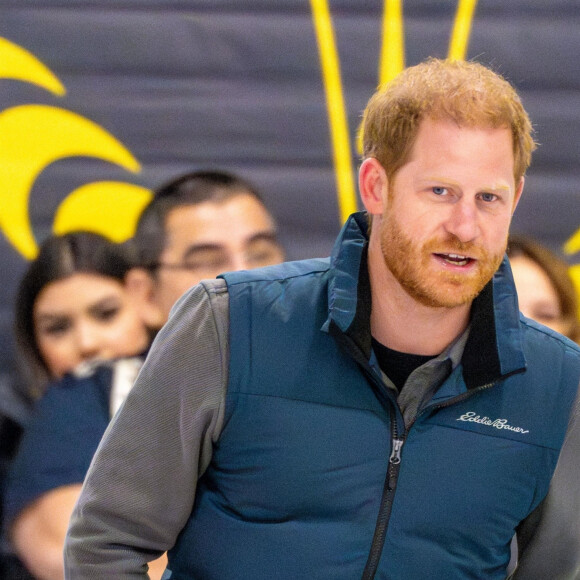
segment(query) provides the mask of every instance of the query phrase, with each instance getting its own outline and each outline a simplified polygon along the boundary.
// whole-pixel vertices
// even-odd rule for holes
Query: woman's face
[[[536,262],[525,256],[518,256],[510,259],[511,266],[517,291],[520,310],[525,316],[543,324],[561,333],[565,333],[567,325],[563,318],[559,299],[556,289],[547,274]]]
[[[108,359],[136,354],[147,348],[149,341],[148,331],[135,304],[123,284],[114,278],[90,273],[80,273],[47,284],[38,295],[33,308],[33,321],[36,341],[41,355],[51,375],[58,379],[82,362],[93,359]]]

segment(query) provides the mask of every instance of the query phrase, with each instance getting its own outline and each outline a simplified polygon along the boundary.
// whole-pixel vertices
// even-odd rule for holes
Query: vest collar
[[[517,299],[509,262],[506,256],[497,272],[473,303],[471,314],[471,330],[462,356],[463,374],[467,387],[472,388],[491,383],[525,369],[526,363],[522,348],[522,340]],[[371,350],[370,319],[371,297],[367,260],[368,228],[366,212],[352,214],[341,230],[332,252],[330,276],[328,288],[328,317],[321,330],[328,332],[345,335],[358,347],[357,360],[363,353],[365,360],[369,361]]]

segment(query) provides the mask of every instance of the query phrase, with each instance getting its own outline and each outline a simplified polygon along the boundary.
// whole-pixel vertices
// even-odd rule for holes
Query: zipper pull
[[[392,439],[392,451],[389,459],[389,463],[395,465],[401,463],[401,451],[404,441],[403,439]]]

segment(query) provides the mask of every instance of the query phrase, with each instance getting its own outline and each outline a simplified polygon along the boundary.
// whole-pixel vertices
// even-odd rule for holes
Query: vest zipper
[[[405,439],[393,439],[392,444],[392,450],[391,455],[389,459],[389,463],[395,465],[401,463],[401,450]]]
[[[376,385],[380,398],[391,406],[394,414],[391,418],[391,443],[392,447],[380,505],[369,555],[362,575],[361,580],[374,580],[383,549],[386,532],[391,513],[401,462],[401,452],[405,441],[406,429],[400,438],[397,425],[401,415],[398,405],[387,392],[385,385],[376,375],[361,350],[352,339],[342,334],[341,339],[350,346],[347,350],[365,373],[372,383]],[[470,396],[476,391],[482,390],[493,386],[496,382],[490,382],[443,403],[435,405],[430,409],[447,407]],[[409,428],[415,423],[415,417]],[[505,375],[502,379],[506,378],[511,375]]]
[[[401,461],[401,453],[404,442],[404,438],[399,438],[396,425],[396,419],[392,423],[392,438],[391,442],[392,448],[386,476],[374,534],[369,554],[361,580],[370,580],[374,579],[382,552],[388,524],[391,514]]]
[[[397,482],[400,469],[402,448],[406,437],[399,438],[397,431],[397,423],[395,418],[392,422],[392,448],[379,511],[371,548],[361,580],[374,580],[383,549],[386,532],[392,509]],[[483,385],[443,403],[434,405],[423,409],[420,414],[426,411],[450,406],[472,396],[476,391],[480,391],[494,386],[495,382],[491,382]],[[409,430],[416,421],[416,416],[409,426]]]
[[[374,580],[382,552],[387,528],[391,513],[400,468],[402,448],[405,440],[405,429],[400,436],[398,426],[399,420],[404,424],[397,404],[382,381],[377,376],[363,356],[361,367],[372,383],[376,385],[377,393],[382,400],[391,407],[393,413],[390,418],[391,424],[391,451],[380,504],[372,542],[361,580]],[[361,355],[360,350],[356,349]]]

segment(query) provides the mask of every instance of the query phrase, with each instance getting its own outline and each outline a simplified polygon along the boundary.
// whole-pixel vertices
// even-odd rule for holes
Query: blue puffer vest
[[[366,227],[364,215],[354,214],[345,225],[330,260],[308,260],[260,270],[225,275],[230,297],[230,370],[224,427],[209,468],[200,480],[193,512],[169,557],[173,580],[347,580],[378,578],[391,580],[505,578],[510,541],[518,524],[545,498],[563,440],[580,375],[579,350],[573,343],[520,317],[507,261],[473,304],[470,336],[461,362],[419,414],[407,433],[393,395],[382,383],[371,349],[369,326],[370,298],[366,268]]]

